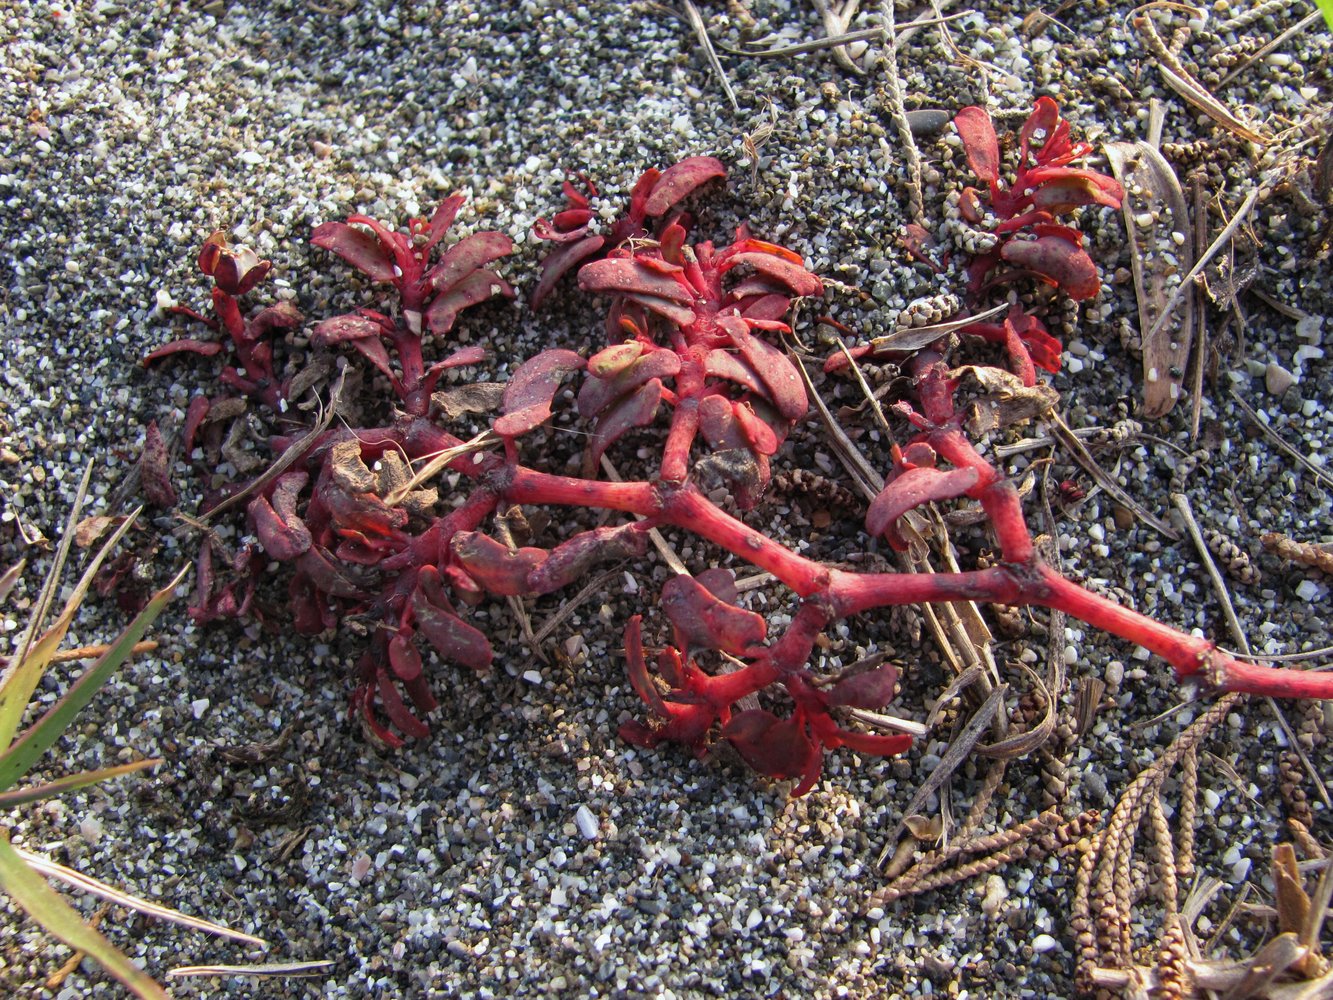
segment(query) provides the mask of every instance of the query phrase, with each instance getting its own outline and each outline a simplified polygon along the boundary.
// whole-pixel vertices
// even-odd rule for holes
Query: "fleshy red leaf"
[[[623,396],[600,412],[595,430],[589,439],[585,455],[584,470],[586,476],[591,476],[606,449],[630,429],[647,425],[654,419],[663,391],[662,381],[653,378],[633,393]]]
[[[378,691],[385,713],[393,724],[405,734],[415,739],[426,739],[429,735],[429,729],[407,708],[388,673],[380,669],[377,675]]]
[[[433,299],[426,311],[426,320],[428,328],[437,335],[445,334],[451,330],[459,312],[468,307],[479,304],[497,295],[507,298],[513,298],[515,294],[513,287],[490,270],[474,270],[452,285],[447,291]]]
[[[772,455],[776,453],[780,444],[780,439],[771,427],[756,415],[752,407],[747,402],[736,402],[733,408],[737,424],[741,429],[748,444],[755,453],[761,455]]]
[[[904,752],[910,748],[914,739],[908,734],[871,734],[839,729],[836,736],[838,744],[848,747],[859,753],[881,756],[893,756]]]
[[[579,285],[581,290],[614,294],[644,296],[650,298],[663,299],[687,306],[694,301],[694,293],[682,282],[659,268],[650,266],[638,257],[617,257],[590,262],[579,270]]]
[[[542,275],[532,294],[531,303],[534,308],[538,307],[564,275],[579,266],[582,262],[598,253],[605,243],[604,237],[595,235],[564,244],[547,256],[541,263]]]
[[[928,502],[952,499],[960,496],[977,483],[979,475],[975,468],[966,467],[946,471],[932,468],[916,468],[907,470],[887,484],[871,504],[866,516],[866,530],[873,536],[883,535],[895,549],[904,550],[907,544],[897,530],[897,521],[906,512]]]
[[[441,203],[432,216],[429,227],[429,236],[424,250],[428,252],[444,237],[456,218],[458,212],[466,200],[463,194],[455,194],[446,199]]]
[[[610,378],[589,377],[580,390],[577,405],[580,415],[586,418],[594,417],[650,381],[674,376],[680,371],[681,358],[671,350],[659,349],[647,352],[623,367],[617,374]]]
[[[527,581],[529,575],[546,560],[548,553],[545,549],[526,547],[515,550],[479,532],[470,531],[457,533],[450,541],[450,548],[456,560],[474,580],[491,594],[503,596],[516,596],[530,593]]]
[[[272,503],[262,495],[255,496],[246,509],[263,549],[271,558],[282,561],[294,560],[312,546],[312,537],[307,527],[295,511],[297,496],[308,480],[307,474],[301,470],[281,476],[274,489]]]
[[[1027,177],[1029,186],[1035,187],[1032,204],[1034,208],[1055,215],[1062,214],[1082,205],[1096,204],[1119,209],[1123,198],[1123,188],[1112,178],[1087,170],[1064,167],[1050,167],[1030,171]]]
[[[1006,262],[1044,276],[1067,293],[1075,302],[1096,296],[1100,288],[1100,282],[1095,264],[1082,247],[1061,235],[1043,235],[1034,240],[1013,239],[1005,243],[1001,250],[1001,257]]]
[[[424,284],[434,292],[447,291],[471,273],[512,252],[513,244],[509,237],[497,231],[483,231],[464,238],[447,249],[423,278]]]
[[[633,341],[607,347],[588,359],[587,369],[592,376],[604,380],[613,378],[622,372],[643,354],[645,347],[643,343]]]
[[[374,234],[341,222],[325,222],[314,230],[310,241],[315,245],[333,252],[364,273],[374,281],[391,282],[395,280],[395,257],[392,251]]]
[[[631,684],[639,696],[654,714],[663,719],[669,718],[667,709],[659,692],[648,671],[644,655],[641,633],[641,616],[635,614],[626,626],[624,636],[627,670]]]
[[[207,417],[212,405],[208,397],[200,394],[191,398],[186,414],[182,429],[183,450],[187,457],[193,452],[195,445],[195,439],[199,429]]]
[[[494,431],[503,437],[512,438],[531,431],[546,421],[551,416],[551,404],[563,378],[569,373],[584,367],[584,360],[575,352],[559,349],[552,349],[540,353],[522,364],[513,374],[504,393],[502,404],[503,415],[494,422]]]
[[[828,691],[827,696],[829,705],[874,710],[880,709],[893,698],[897,682],[898,672],[894,665],[886,663],[879,667],[841,680]]]
[[[717,649],[736,656],[751,655],[761,648],[766,634],[766,625],[762,616],[722,601],[691,576],[678,575],[663,586],[660,604],[673,625],[676,645],[686,654],[693,649]]]
[[[1034,109],[1025,122],[1020,132],[1020,167],[1027,168],[1032,139],[1040,132],[1042,136],[1042,146],[1036,157],[1037,162],[1046,162],[1064,152],[1060,127],[1062,123],[1058,105],[1050,96],[1043,96],[1038,98],[1034,105]],[[1068,129],[1067,124],[1063,131],[1066,136]]]
[[[991,185],[998,183],[1000,175],[1000,164],[998,140],[989,114],[981,107],[969,106],[960,110],[953,120],[963,144],[965,153],[973,173],[980,179]]]
[[[144,356],[142,363],[146,366],[163,358],[180,353],[190,353],[207,357],[216,355],[222,351],[223,343],[212,341],[203,341],[186,338],[173,341],[156,348]]]
[[[737,317],[731,317],[733,323],[726,322],[727,317],[721,317],[718,322],[738,349],[742,357],[761,378],[766,389],[765,395],[783,417],[792,421],[798,420],[805,415],[809,405],[803,382],[791,362],[784,353],[760,338],[749,333],[744,327],[744,322]]]
[[[725,177],[726,169],[720,161],[713,157],[697,156],[687,158],[666,169],[656,180],[642,207],[646,214],[655,217],[663,215],[701,185],[713,178]]]
[[[823,286],[819,278],[805,268],[802,263],[795,262],[783,255],[766,251],[762,252],[745,252],[729,257],[723,266],[724,271],[740,265],[748,265],[766,277],[772,279],[798,296],[822,296]]]
[[[721,736],[730,741],[747,763],[757,771],[780,781],[809,774],[812,758],[818,758],[821,749],[807,734],[803,723],[796,719],[779,719],[771,713],[760,709],[751,709],[735,714],[721,731]]]
[[[174,507],[177,501],[177,495],[170,478],[170,455],[156,422],[151,420],[145,430],[145,438],[138,466],[141,484],[144,495],[149,502],[164,509]]]
[[[437,602],[428,597],[428,589],[440,590],[438,572],[432,567],[425,567],[422,572],[418,588],[413,594],[411,604],[417,629],[442,657],[467,667],[479,673],[489,670],[493,656],[492,648],[483,633],[462,620],[451,608],[438,602],[443,600],[442,595],[437,593]],[[433,574],[433,588],[422,585],[428,573]]]
[[[321,591],[334,597],[353,599],[365,598],[367,595],[359,583],[334,564],[327,549],[317,545],[312,546],[296,558],[297,568]]]
[[[423,667],[422,658],[413,641],[413,632],[409,629],[403,629],[393,635],[388,642],[388,653],[390,664],[394,672],[401,680],[409,681],[421,676]]]

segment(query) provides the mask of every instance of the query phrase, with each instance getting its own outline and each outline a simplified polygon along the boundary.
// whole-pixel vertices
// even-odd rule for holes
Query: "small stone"
[[[206,698],[200,698],[192,701],[190,707],[194,719],[198,720],[202,718],[204,714],[210,706],[210,700]]]
[[[1035,953],[1045,953],[1054,949],[1058,943],[1051,935],[1042,933],[1033,938],[1032,943],[1032,948]]]
[[[1269,363],[1265,370],[1265,387],[1270,394],[1276,397],[1280,397],[1297,382],[1296,376],[1281,366],[1275,363]]]
[[[597,838],[600,825],[598,820],[586,805],[580,805],[575,814],[575,824],[579,832],[585,839],[592,840]]]

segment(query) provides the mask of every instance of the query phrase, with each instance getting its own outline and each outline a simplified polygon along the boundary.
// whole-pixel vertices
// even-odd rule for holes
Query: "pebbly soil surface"
[[[294,637],[281,624],[195,628],[178,602],[160,626],[161,649],[130,664],[84,716],[47,773],[158,754],[168,761],[154,775],[92,790],[8,817],[16,841],[114,884],[268,938],[263,955],[112,909],[102,927],[152,973],[201,962],[332,961],[314,980],[176,980],[173,996],[1072,996],[1074,856],[1009,863],[993,875],[865,913],[880,846],[950,739],[947,722],[897,761],[831,754],[818,789],[798,801],[754,776],[734,756],[635,751],[614,735],[618,720],[641,711],[620,662],[620,629],[637,610],[663,635],[653,600],[668,571],[653,559],[626,570],[571,616],[536,659],[502,604],[485,605],[498,668],[486,679],[438,665],[433,739],[388,757],[374,752],[345,714],[355,636]],[[600,2],[157,4],[138,0],[0,8],[0,310],[3,338],[0,548],[4,567],[27,555],[30,572],[3,612],[6,635],[17,636],[47,560],[86,462],[97,460],[90,512],[119,512],[148,421],[178,428],[191,393],[213,386],[209,362],[140,367],[139,358],[183,329],[163,308],[207,299],[193,253],[217,227],[275,261],[269,291],[317,318],[352,304],[346,267],[305,243],[311,226],[358,211],[399,223],[457,190],[470,194],[458,230],[499,229],[518,244],[502,270],[525,293],[543,253],[529,226],[561,207],[560,182],[573,170],[595,179],[609,219],[643,169],[706,153],[727,163],[730,184],[694,199],[695,237],[725,240],[738,222],[797,251],[834,286],[817,309],[865,337],[887,332],[908,301],[960,288],[911,264],[899,241],[909,214],[903,151],[874,42],[857,75],[825,52],[775,58],[719,52],[740,106],[733,112],[688,23],[669,5]],[[1213,235],[1256,184],[1264,193],[1233,247],[1243,325],[1214,308],[1200,435],[1209,455],[1186,481],[1198,519],[1253,554],[1264,581],[1230,588],[1255,649],[1286,654],[1330,644],[1328,583],[1259,555],[1258,536],[1273,530],[1305,542],[1333,542],[1328,489],[1242,418],[1234,391],[1312,462],[1327,466],[1333,445],[1332,375],[1316,318],[1333,313],[1328,193],[1312,198],[1311,159],[1328,140],[1333,87],[1329,32],[1315,23],[1223,85],[1235,62],[1307,15],[1307,5],[1222,3],[1180,39],[1185,14],[1163,13],[1161,33],[1227,105],[1279,140],[1263,150],[1236,139],[1170,91],[1123,4],[1066,4],[1026,20],[1014,4],[978,2],[948,27],[914,31],[898,51],[906,107],[945,112],[980,102],[1010,131],[1042,93],[1056,97],[1077,134],[1094,143],[1145,137],[1150,101],[1161,100],[1177,172],[1203,171]],[[1277,763],[1285,740],[1266,706],[1242,705],[1206,743],[1197,867],[1224,885],[1195,928],[1205,941],[1243,891],[1268,899],[1267,857],[1284,832]],[[1201,709],[1158,718],[1181,698],[1165,664],[1071,622],[1064,637],[1072,690],[1091,677],[1111,680],[1104,705],[1070,753],[1064,808],[1110,810],[1121,790]],[[1228,641],[1218,604],[1193,548],[1119,516],[1104,494],[1055,512],[1064,568],[1177,626]],[[1102,295],[1053,325],[1068,349],[1055,385],[1071,427],[1109,426],[1142,398],[1135,298],[1121,214],[1085,208],[1078,220],[1106,280]],[[605,307],[568,289],[538,314],[520,300],[467,313],[458,336],[493,349],[478,378],[500,378],[542,347],[599,345]],[[904,668],[896,713],[921,720],[950,679],[933,642],[886,613],[846,622],[824,652],[827,668],[887,649]],[[24,997],[121,995],[89,962],[47,986],[70,953],[0,903],[0,992]],[[775,496],[748,517],[776,537],[832,560],[874,550],[854,514]],[[782,44],[824,36],[817,10],[797,0],[698,4],[715,45],[736,48],[771,31]],[[1143,438],[1103,458],[1138,502],[1165,518],[1177,451]],[[971,180],[947,126],[920,136],[927,224],[942,224],[947,194]],[[983,828],[1003,829],[1043,808],[1042,759],[1012,761]],[[195,552],[169,512],[153,511],[134,543],[157,543],[157,580]],[[1044,617],[996,647],[1016,700],[1031,682],[1013,663],[1045,661]],[[778,464],[841,475],[817,421],[798,427]],[[104,641],[125,619],[112,600],[89,602],[70,642]],[[1247,955],[1267,929],[1242,918],[1211,943],[1217,955]],[[945,805],[964,815],[989,764],[974,759],[948,785]],[[1190,452],[1189,399],[1146,432]],[[261,765],[230,764],[219,750],[272,739],[288,735]],[[1161,909],[1147,896],[1134,943],[1152,955]],[[1052,479],[1092,483],[1059,449],[1016,460],[1053,459]],[[887,441],[847,416],[867,455],[888,467]],[[753,596],[756,611],[789,612],[790,597],[772,586]],[[829,332],[806,312],[797,336],[822,354]],[[719,555],[676,535],[677,552],[696,569]],[[568,418],[549,438],[553,455],[577,448]],[[186,511],[199,488],[184,460],[175,467]],[[1308,785],[1319,838],[1329,840],[1329,810]],[[826,397],[853,406],[854,386],[828,382]],[[880,8],[869,4],[850,27],[880,26]],[[899,4],[898,22],[927,15],[928,5]],[[538,624],[569,595],[532,604]],[[69,672],[50,678],[40,697],[52,700]],[[1331,774],[1327,742],[1311,761]]]

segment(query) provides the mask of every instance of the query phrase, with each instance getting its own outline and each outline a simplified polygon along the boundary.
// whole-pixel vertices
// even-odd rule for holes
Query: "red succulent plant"
[[[973,290],[978,291],[1000,265],[1009,265],[1000,277],[1006,280],[1029,274],[1057,287],[1077,301],[1095,296],[1100,287],[1096,266],[1082,246],[1082,235],[1073,227],[1056,223],[1054,219],[1086,204],[1119,208],[1125,192],[1115,179],[1090,169],[1068,165],[1092,152],[1089,143],[1071,143],[1069,123],[1062,118],[1055,100],[1042,96],[1020,131],[1019,159],[1011,185],[1003,181],[999,142],[989,114],[981,107],[972,106],[961,109],[953,119],[971,169],[987,188],[985,193],[965,187],[958,205],[961,216],[970,225],[983,226],[997,237],[989,250],[975,254],[968,270]]]

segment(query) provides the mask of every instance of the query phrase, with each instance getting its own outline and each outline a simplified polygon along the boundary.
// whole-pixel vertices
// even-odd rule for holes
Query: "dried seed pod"
[[[1210,458],[1210,453],[1205,449],[1199,449],[1179,461],[1171,477],[1169,487],[1170,493],[1185,493],[1188,480],[1200,464]]]
[[[802,497],[817,503],[855,511],[862,509],[864,505],[853,492],[824,476],[804,469],[795,469],[775,475],[771,481],[770,488],[779,495],[790,497]]]
[[[1262,574],[1252,562],[1249,555],[1222,532],[1210,529],[1204,533],[1204,540],[1208,548],[1221,565],[1228,576],[1241,583],[1250,586],[1258,585],[1262,579]]]
[[[916,299],[909,303],[897,316],[897,327],[915,328],[934,325],[942,322],[957,314],[962,309],[959,297],[952,293],[946,292]]]
[[[1112,445],[1119,445],[1136,439],[1143,433],[1143,427],[1141,423],[1129,418],[1122,418],[1108,428],[1099,428],[1084,441],[1091,448]]]
[[[1287,562],[1316,569],[1324,573],[1333,574],[1333,550],[1317,544],[1300,542],[1279,533],[1270,532],[1263,535],[1260,540],[1265,550],[1276,555]]]

